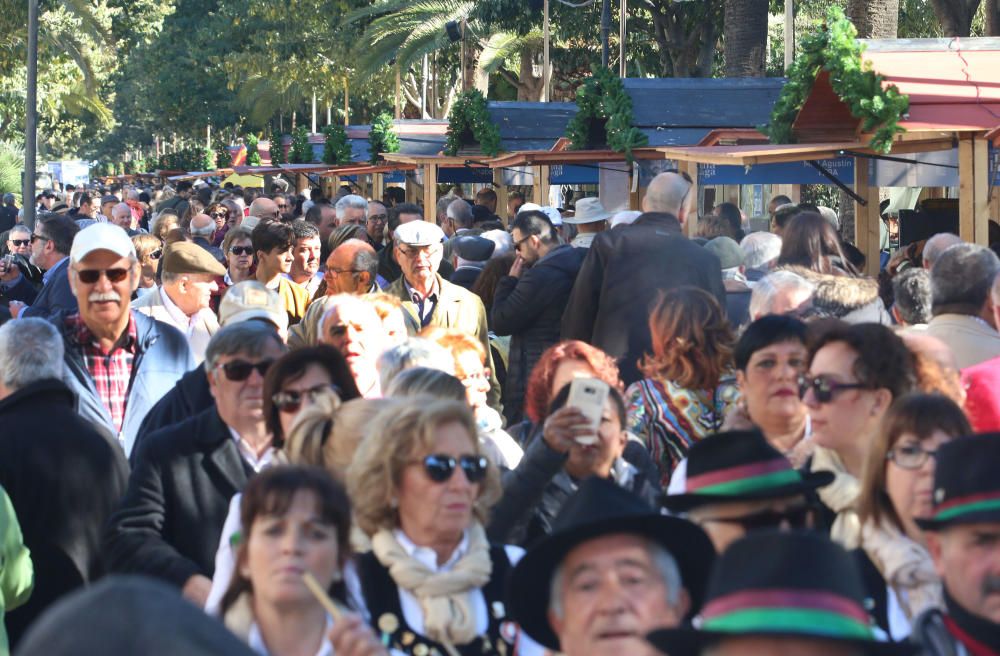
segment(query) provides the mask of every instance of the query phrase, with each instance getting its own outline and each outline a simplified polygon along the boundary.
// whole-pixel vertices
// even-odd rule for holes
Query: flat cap
[[[712,239],[705,244],[704,248],[713,253],[718,257],[721,263],[721,269],[732,269],[743,265],[744,261],[744,255],[742,250],[737,242],[729,237],[721,236]]]
[[[452,245],[453,251],[463,260],[475,262],[485,262],[490,259],[496,246],[492,240],[477,236],[471,235],[462,235],[452,239]]]
[[[171,244],[165,250],[163,262],[163,271],[167,273],[176,274],[192,273],[197,274],[208,274],[218,276],[223,276],[227,273],[225,267],[221,264],[204,248],[195,243],[182,241]]]
[[[395,238],[398,243],[413,246],[427,246],[435,244],[439,244],[443,241],[445,236],[443,231],[435,224],[425,221],[419,220],[417,221],[411,221],[400,225],[395,232]]]
[[[233,285],[225,293],[220,303],[219,314],[219,320],[222,327],[251,319],[261,319],[271,322],[280,330],[286,330],[288,326],[288,316],[281,299],[277,293],[256,280],[248,280]]]
[[[113,195],[108,194],[101,197],[101,205],[109,203],[117,203],[121,202],[119,198]]]

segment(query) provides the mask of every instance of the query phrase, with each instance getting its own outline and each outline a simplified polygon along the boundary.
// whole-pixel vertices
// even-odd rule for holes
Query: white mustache
[[[99,302],[104,302],[108,301],[117,302],[121,302],[121,296],[115,292],[109,292],[103,293],[95,292],[88,295],[88,301],[92,303]]]

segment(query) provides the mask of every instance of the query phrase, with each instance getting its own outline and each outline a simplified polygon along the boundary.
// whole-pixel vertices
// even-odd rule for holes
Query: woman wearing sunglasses
[[[359,581],[373,630],[390,649],[419,656],[436,652],[442,654],[541,654],[541,648],[527,640],[508,620],[504,600],[505,577],[523,550],[489,544],[482,523],[487,508],[498,497],[498,471],[483,454],[472,413],[464,402],[413,399],[380,414],[358,449],[348,475],[348,487],[355,505],[355,521],[372,540],[372,551],[356,558]]]
[[[222,249],[226,259],[227,273],[224,279],[227,286],[231,286],[243,281],[255,279],[254,272],[254,256],[251,233],[243,228],[233,228],[227,232],[222,243]]]
[[[869,450],[858,503],[858,518],[861,524],[861,547],[881,573],[887,587],[889,632],[894,640],[903,640],[910,634],[911,622],[926,609],[944,606],[940,579],[935,571],[924,536],[914,520],[930,517],[937,448],[958,436],[972,434],[972,429],[962,409],[951,400],[941,395],[916,393],[903,396],[894,403],[885,417],[882,428]]]
[[[240,517],[246,530],[237,536],[237,569],[222,603],[222,615],[225,625],[261,656],[291,656],[300,654],[370,656],[387,656],[387,651],[360,617],[346,611],[336,619],[330,616],[303,581],[303,575],[309,573],[344,608],[344,570],[351,553],[348,537],[351,524],[350,502],[342,486],[321,469],[308,467],[276,466],[262,473],[248,483],[240,503]]]
[[[131,237],[141,269],[138,287],[132,296],[133,300],[141,297],[156,290],[157,282],[157,268],[163,252],[162,243],[158,237],[150,234],[141,234]]]
[[[213,246],[219,246],[222,242],[229,229],[229,208],[221,202],[215,202],[208,206],[205,212],[213,219],[216,228]]]

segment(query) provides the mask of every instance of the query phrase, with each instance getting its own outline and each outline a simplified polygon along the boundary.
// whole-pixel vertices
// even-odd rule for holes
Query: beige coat
[[[1000,356],[1000,333],[977,317],[957,314],[942,314],[934,317],[927,326],[926,334],[937,337],[951,348],[959,368],[963,369]]]
[[[132,309],[143,314],[177,328],[182,334],[187,335],[188,325],[178,325],[162,302],[161,295],[162,288],[157,286],[156,291],[148,293],[131,303]],[[219,329],[219,324],[214,314],[209,311],[202,311],[199,316],[199,320],[188,340],[195,361],[198,365],[204,360],[206,348],[211,338]]]

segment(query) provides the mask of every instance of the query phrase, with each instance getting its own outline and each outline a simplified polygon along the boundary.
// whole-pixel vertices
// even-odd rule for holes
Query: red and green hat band
[[[951,521],[969,514],[987,511],[1000,511],[1000,491],[992,491],[992,492],[956,497],[936,506],[933,518],[936,521]]]
[[[789,462],[783,457],[775,460],[731,467],[689,477],[686,482],[687,493],[718,495],[740,495],[783,486],[800,483],[802,479],[798,471],[791,468]]]
[[[868,615],[856,601],[833,593],[822,591],[776,590],[748,590],[720,597],[707,604],[702,613],[701,630],[728,633],[788,633],[854,640],[875,640],[870,628]]]

